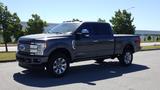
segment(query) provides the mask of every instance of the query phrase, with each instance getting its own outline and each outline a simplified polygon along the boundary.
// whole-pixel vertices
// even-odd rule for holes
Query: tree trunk
[[[6,52],[8,52],[7,40],[7,36],[6,33],[7,35],[6,31],[7,29],[4,28],[5,27],[7,26],[4,25],[3,27],[3,40],[5,45]]]
[[[6,52],[8,52],[8,47],[6,42],[5,45]]]

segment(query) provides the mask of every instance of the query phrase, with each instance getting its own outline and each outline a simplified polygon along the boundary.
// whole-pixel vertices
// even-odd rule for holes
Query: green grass
[[[156,49],[160,49],[160,45],[156,46],[143,46],[141,50],[147,50]]]
[[[16,52],[0,52],[0,62],[9,61],[15,61],[16,59]]]
[[[151,41],[147,40],[145,41],[141,41],[141,43],[145,43],[156,42],[160,42],[160,40],[156,41]]]

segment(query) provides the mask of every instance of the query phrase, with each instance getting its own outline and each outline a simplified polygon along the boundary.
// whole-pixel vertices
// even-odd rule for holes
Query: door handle
[[[100,42],[97,40],[93,40],[94,43]]]
[[[110,39],[107,41],[113,42],[114,40],[115,39]]]

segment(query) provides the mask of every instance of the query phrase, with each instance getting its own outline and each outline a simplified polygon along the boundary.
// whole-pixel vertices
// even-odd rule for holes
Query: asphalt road
[[[8,46],[8,51],[17,51],[17,46]],[[0,47],[0,52],[5,51],[5,47]]]
[[[29,72],[29,71],[19,67],[16,62],[4,63],[0,63],[0,90],[33,90],[37,89],[58,90],[160,90],[160,50],[157,50],[153,51],[147,51],[139,52],[134,55],[134,60],[132,65],[128,67],[122,67],[118,64],[116,58],[114,61],[109,59],[105,61],[107,62],[101,65],[95,64],[93,60],[91,61],[80,62],[71,64],[71,68],[69,72],[65,77],[57,79],[50,76],[45,72],[44,71],[38,72]]]

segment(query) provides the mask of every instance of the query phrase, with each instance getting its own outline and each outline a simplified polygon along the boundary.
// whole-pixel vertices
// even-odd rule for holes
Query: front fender
[[[73,59],[73,55],[72,51],[73,51],[72,45],[72,41],[71,43],[57,42],[58,43],[51,44],[47,47],[45,51],[45,55],[49,57],[51,53],[57,49],[62,48],[63,48],[69,51],[70,54],[72,59]]]

